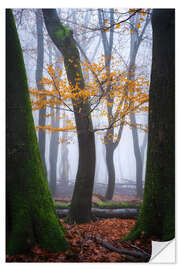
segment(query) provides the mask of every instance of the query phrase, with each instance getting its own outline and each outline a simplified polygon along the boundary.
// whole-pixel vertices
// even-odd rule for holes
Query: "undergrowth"
[[[92,202],[92,207],[94,208],[98,207],[99,208],[139,208],[141,207],[141,203],[125,202],[101,202],[101,201],[96,203]],[[66,208],[70,208],[71,202],[62,203],[58,202],[56,202],[54,203],[56,208],[60,208],[64,209]]]

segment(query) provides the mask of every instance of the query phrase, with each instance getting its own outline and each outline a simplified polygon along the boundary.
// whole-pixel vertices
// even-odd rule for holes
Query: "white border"
[[[10,264],[4,263],[5,237],[5,191],[5,144],[5,73],[5,26],[4,28],[5,22],[4,9],[7,8],[54,8],[67,7],[71,8],[80,7],[117,7],[115,8],[124,7],[130,7],[157,8],[176,8],[176,28],[179,28],[179,23],[180,17],[179,10],[178,1],[161,1],[153,0],[149,1],[117,0],[106,1],[100,0],[92,0],[88,2],[81,0],[69,0],[63,1],[59,0],[57,1],[53,0],[49,1],[36,0],[26,1],[13,1],[7,0],[0,4],[0,17],[1,21],[0,26],[1,40],[0,44],[1,48],[0,52],[1,56],[1,68],[0,72],[2,85],[1,83],[0,114],[0,121],[1,125],[0,132],[0,145],[1,157],[0,163],[1,165],[0,170],[1,182],[0,195],[1,201],[0,205],[1,209],[1,220],[0,224],[1,228],[0,247],[0,258],[1,268],[16,267],[20,268],[23,267],[32,268],[32,263],[22,263]],[[110,264],[106,264],[102,263],[96,264],[84,264],[75,263],[71,264],[51,264],[52,267],[58,267],[64,268],[71,267],[75,268],[88,267],[98,267],[98,269],[102,267],[109,270],[109,267],[115,267],[126,269],[134,267],[140,268],[145,266],[150,267],[156,267],[160,268],[160,265],[146,264]],[[176,138],[180,138],[179,130],[179,107],[179,92],[180,90],[178,86],[179,80],[178,81],[178,75],[176,83],[176,119],[178,119],[176,122]],[[177,139],[176,141],[176,190],[178,189],[179,171],[178,167],[179,159],[179,144]],[[49,267],[49,263],[43,264],[37,263],[33,264],[33,268],[42,266],[43,269]],[[177,48],[176,53],[176,73],[177,71],[177,66],[180,60],[179,57],[179,46],[176,45]],[[177,222],[179,219],[178,211],[176,209],[176,228],[178,228]],[[179,202],[177,191],[176,192],[177,196],[176,197],[176,208],[178,208]],[[179,42],[179,35],[176,29],[176,41]],[[177,229],[176,232],[176,237],[179,241],[179,234]],[[163,264],[162,267],[164,268],[169,267],[169,265]],[[178,261],[177,257],[177,265],[170,265],[173,267],[177,267]],[[177,250],[176,252],[177,256],[178,254]],[[167,257],[167,253],[165,256]]]

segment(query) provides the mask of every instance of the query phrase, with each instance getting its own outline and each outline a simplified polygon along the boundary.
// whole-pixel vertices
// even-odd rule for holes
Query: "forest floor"
[[[113,219],[102,219],[98,221],[80,225],[76,224],[70,225],[65,223],[63,219],[60,220],[63,226],[66,230],[65,236],[71,247],[72,248],[64,253],[60,252],[53,253],[42,249],[38,246],[36,246],[26,254],[21,254],[14,256],[6,256],[6,262],[148,262],[150,258],[151,252],[151,240],[157,240],[155,239],[148,239],[141,235],[140,238],[134,241],[127,241],[121,242],[121,239],[132,229],[136,222],[135,220],[125,219],[111,218]],[[134,255],[125,254],[121,254],[122,248],[129,252],[134,252],[135,254],[140,252],[142,256],[141,257]],[[112,251],[112,247],[116,249]]]
[[[60,252],[53,253],[42,249],[38,246],[36,246],[27,253],[14,256],[6,256],[6,262],[148,262],[151,255],[151,240],[158,240],[154,238],[148,239],[142,234],[139,238],[134,241],[121,241],[131,230],[135,226],[136,220],[131,219],[109,218],[101,218],[94,222],[83,224],[74,224],[70,225],[65,223],[64,219],[59,219],[66,231],[65,236],[71,247],[72,248],[64,253]],[[119,196],[113,197],[113,201],[119,202],[130,201],[137,201],[136,198],[127,196]],[[70,197],[57,198],[57,201],[71,201]],[[99,199],[97,196],[93,196],[93,201],[97,203]],[[128,254],[129,251],[132,254]]]

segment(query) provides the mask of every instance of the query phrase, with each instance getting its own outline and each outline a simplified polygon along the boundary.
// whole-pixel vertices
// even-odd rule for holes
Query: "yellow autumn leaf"
[[[58,74],[61,78],[63,71],[62,70],[58,70]]]
[[[120,28],[120,23],[116,24],[116,27],[114,28]]]
[[[130,33],[133,34],[135,32],[131,29]]]
[[[131,9],[129,9],[129,13],[132,14],[135,12],[135,8]]]
[[[137,25],[137,28],[140,28],[141,26],[139,22]]]

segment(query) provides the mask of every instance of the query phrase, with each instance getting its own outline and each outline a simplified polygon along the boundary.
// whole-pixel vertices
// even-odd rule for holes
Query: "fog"
[[[62,23],[70,28],[73,32],[73,37],[85,52],[88,58],[92,62],[98,62],[104,52],[100,30],[99,31],[98,13],[96,9],[58,9],[58,13]],[[15,17],[21,44],[23,50],[24,58],[28,80],[29,88],[36,88],[36,80],[35,76],[36,72],[37,50],[37,38],[36,25],[35,10],[31,9],[13,9]],[[125,125],[122,134],[120,141],[114,153],[115,175],[115,179],[116,183],[123,183],[128,180],[136,182],[136,161],[134,153],[133,144],[132,129],[129,125]],[[59,132],[58,154],[57,163],[57,181],[60,181],[61,175],[61,168],[64,158],[62,154],[64,145],[61,140],[66,134],[69,138],[65,146],[68,151],[66,163],[68,161],[68,177],[67,181],[75,181],[78,165],[78,145],[76,132],[72,131],[66,132]],[[119,67],[123,73],[129,64],[130,58],[131,35],[129,29],[130,24],[129,21],[121,24],[120,28],[114,30],[114,37],[112,54],[114,58],[121,60]],[[148,80],[150,80],[152,49],[152,37],[151,22],[146,27],[136,58],[136,69],[135,76],[142,75]],[[96,160],[95,183],[102,183],[107,184],[108,178],[105,156],[105,146],[102,140],[103,134],[96,132],[95,136],[96,144]],[[47,66],[50,62],[49,48],[52,47],[52,57],[51,62],[55,65],[57,59],[56,56],[57,49],[48,36],[45,25],[43,26],[44,44],[44,54],[43,77],[48,77]],[[145,178],[146,157],[147,147],[147,139],[148,133],[138,128],[138,136],[141,149],[144,139],[146,142],[143,164],[143,182]],[[45,131],[46,135],[45,154],[48,177],[49,181],[49,175],[50,165],[49,161],[51,132]],[[148,126],[148,112],[136,113],[136,119],[137,123]],[[107,116],[100,118],[92,117],[94,128],[103,128],[107,121]],[[123,20],[123,16],[129,9],[118,9],[116,16]],[[74,121],[74,116],[72,112],[65,111],[65,118]],[[39,111],[33,111],[35,126],[38,125]],[[51,117],[46,117],[46,125],[51,124]],[[64,120],[59,119],[59,127],[64,127]],[[104,16],[108,18],[109,9],[104,9]],[[64,110],[60,110],[59,114],[61,118]],[[50,113],[51,108],[47,108],[46,114]],[[83,58],[82,51],[80,51],[81,60]],[[119,127],[115,127],[117,133]],[[89,73],[90,81],[92,75]],[[145,22],[142,22],[142,27]]]

